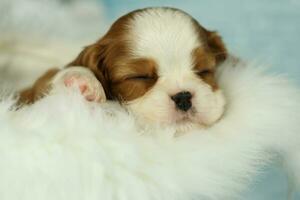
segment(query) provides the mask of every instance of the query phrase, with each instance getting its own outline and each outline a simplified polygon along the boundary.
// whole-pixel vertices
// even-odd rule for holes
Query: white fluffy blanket
[[[255,174],[279,152],[287,162],[291,173],[297,178],[299,171],[293,169],[299,169],[300,129],[300,91],[283,77],[267,74],[262,68],[251,65],[240,64],[233,67],[231,63],[225,63],[218,72],[219,80],[228,102],[225,115],[219,122],[209,129],[192,131],[180,137],[173,137],[175,131],[171,128],[155,127],[138,127],[133,117],[116,104],[97,105],[86,102],[76,93],[57,94],[44,99],[32,106],[15,111],[10,109],[13,101],[8,99],[4,100],[0,103],[0,200],[177,200],[221,200],[238,198],[240,193]]]

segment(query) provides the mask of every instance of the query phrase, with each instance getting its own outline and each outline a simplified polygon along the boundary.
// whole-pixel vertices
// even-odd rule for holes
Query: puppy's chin
[[[171,124],[168,125],[171,126],[176,130],[175,136],[180,136],[188,132],[189,131],[196,129],[199,130],[207,128],[207,126],[203,124],[195,122],[194,122],[191,120],[187,120],[179,122],[178,122]]]

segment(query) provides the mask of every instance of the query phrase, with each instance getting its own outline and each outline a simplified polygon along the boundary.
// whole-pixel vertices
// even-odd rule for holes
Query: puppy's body
[[[212,124],[220,118],[224,110],[225,100],[215,80],[215,71],[219,64],[225,60],[227,55],[225,47],[220,37],[214,32],[208,31],[199,25],[197,21],[187,14],[177,9],[165,8],[149,8],[134,11],[117,20],[103,37],[95,43],[85,48],[80,54],[69,66],[82,66],[90,69],[101,83],[108,99],[119,101],[141,120],[150,123],[169,124],[180,127],[194,125],[207,126]],[[42,92],[33,92],[36,100],[43,96]],[[26,100],[24,92],[20,94],[22,101]],[[37,82],[32,90],[37,87],[42,83]],[[47,81],[51,85],[51,78]]]

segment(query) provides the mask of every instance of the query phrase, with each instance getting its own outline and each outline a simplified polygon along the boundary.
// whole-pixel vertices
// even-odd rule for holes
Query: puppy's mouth
[[[176,128],[176,132],[175,136],[180,136],[191,130],[198,129],[196,130],[209,128],[212,124],[206,124],[204,120],[200,117],[199,118],[199,114],[195,108],[193,108],[187,112],[182,112],[178,111],[177,114],[176,119],[174,124]]]
[[[195,123],[199,124],[199,121],[195,119],[197,117],[195,116],[197,112],[195,108],[193,107],[188,111],[184,112],[179,110],[177,110],[177,114],[175,122],[176,124],[181,125],[193,123]],[[200,123],[201,125],[201,122]]]
[[[176,120],[174,126],[175,124],[176,131],[175,135],[176,137],[180,136],[184,134],[188,131],[192,130],[196,128],[199,129],[199,128],[201,129],[207,127],[203,124],[198,122],[195,118],[191,113],[185,113],[181,115],[181,117]]]
[[[175,121],[176,124],[180,124],[189,123],[193,121],[193,119],[189,114],[185,113],[184,114],[180,113],[179,112],[177,119]]]

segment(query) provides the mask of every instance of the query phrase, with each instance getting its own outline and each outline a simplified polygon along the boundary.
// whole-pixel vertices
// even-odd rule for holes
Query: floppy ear
[[[207,43],[210,50],[213,54],[215,57],[216,63],[217,65],[221,63],[226,60],[227,56],[227,51],[225,46],[221,38],[217,33],[218,32],[213,31],[209,31],[205,30],[205,31],[207,38]]]
[[[69,64],[68,63],[67,67],[74,66],[80,66],[89,68],[95,75],[102,85],[108,99],[110,96],[108,79],[105,73],[105,69],[104,62],[106,51],[106,46],[101,40],[91,45],[84,48],[84,50],[78,55],[76,59]]]

